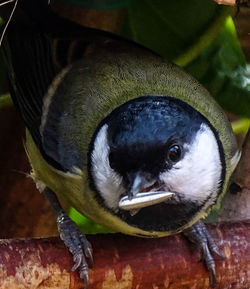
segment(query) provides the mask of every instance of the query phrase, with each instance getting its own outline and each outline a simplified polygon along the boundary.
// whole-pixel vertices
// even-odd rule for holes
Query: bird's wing
[[[56,147],[60,141],[60,146],[63,147],[62,140],[57,138],[58,134],[56,123],[61,121],[62,115],[60,110],[54,106],[54,110],[50,115],[53,115],[53,120],[47,122],[46,138],[43,138],[41,126],[44,112],[44,100],[49,99],[48,95],[52,93],[58,81],[63,75],[63,71],[66,71],[70,64],[81,58],[90,43],[104,42],[107,38],[117,38],[108,33],[93,29],[86,28],[66,20],[62,19],[52,12],[46,1],[41,0],[37,1],[20,1],[21,6],[16,12],[7,30],[6,38],[3,44],[3,52],[9,74],[10,84],[10,89],[13,100],[34,140],[45,159],[55,167],[64,171],[69,170],[69,166],[80,166],[80,153],[76,148],[74,152],[75,156],[70,161],[75,163],[65,164],[66,160],[62,160],[58,155]],[[46,117],[50,117],[47,112]],[[50,122],[51,127],[48,127]]]

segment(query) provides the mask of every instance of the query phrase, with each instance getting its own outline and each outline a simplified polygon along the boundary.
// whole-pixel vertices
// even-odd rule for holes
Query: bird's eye
[[[179,161],[182,155],[182,151],[180,146],[176,144],[173,145],[169,148],[168,155],[169,160],[173,161],[171,162],[175,162]]]

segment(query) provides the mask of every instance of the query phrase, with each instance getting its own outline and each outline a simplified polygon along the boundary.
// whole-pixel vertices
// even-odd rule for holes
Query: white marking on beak
[[[120,199],[119,206],[119,208],[125,210],[129,210],[129,211],[133,210],[142,209],[141,208],[157,204],[162,202],[171,197],[174,193],[170,192],[160,191],[148,191],[150,192],[137,193],[130,201],[128,196],[124,196],[124,197]]]
[[[133,184],[131,190],[132,195],[131,197],[136,195],[139,191],[142,185],[142,179],[139,173],[137,173],[134,179]]]
[[[129,200],[130,200],[135,197],[138,193],[144,189],[153,185],[156,181],[155,179],[148,180],[146,179],[144,174],[140,172],[137,172],[133,177],[132,175],[133,180],[132,182],[132,186],[128,193],[128,196]]]

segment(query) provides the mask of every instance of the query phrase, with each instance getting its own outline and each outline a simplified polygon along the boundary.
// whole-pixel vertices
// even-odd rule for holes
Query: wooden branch
[[[190,245],[182,235],[178,235],[159,239],[148,239],[138,238],[117,234],[87,236],[93,247],[95,264],[94,269],[90,270],[90,289],[104,288],[125,289],[135,288],[151,289],[161,288],[182,289],[186,288],[199,289],[209,289],[208,274],[202,262],[199,262],[199,254],[190,250]],[[1,262],[0,273],[0,289],[45,288],[68,288],[75,289],[82,288],[83,284],[76,272],[70,272],[72,265],[72,257],[61,241],[57,238],[48,239],[4,240],[0,241],[0,258]],[[237,223],[222,223],[209,226],[210,231],[221,251],[225,254],[225,259],[216,260],[216,267],[218,279],[218,283],[215,288],[225,289],[232,288],[250,288],[250,222],[241,222]]]

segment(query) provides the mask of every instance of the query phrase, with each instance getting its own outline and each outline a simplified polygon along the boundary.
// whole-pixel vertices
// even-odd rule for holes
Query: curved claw
[[[216,276],[215,263],[210,251],[209,247],[208,247],[207,243],[205,244],[203,244],[201,250],[202,248],[202,253],[204,261],[209,272],[209,276],[210,286],[213,288],[216,284],[217,279]]]
[[[84,288],[87,289],[89,286],[89,282],[88,269],[89,267],[86,258],[88,258],[90,266],[93,266],[93,261],[92,246],[87,240],[84,234],[82,234],[73,221],[65,214],[61,213],[58,217],[57,222],[60,235],[61,238],[64,242],[73,256],[74,265],[71,270],[72,271],[79,270],[80,278],[84,280]]]
[[[74,265],[71,269],[72,273],[73,272],[79,268],[82,262],[83,256],[81,255],[73,255]]]
[[[85,256],[89,259],[89,263],[90,267],[93,267],[93,252],[92,247],[91,245],[85,237],[83,234],[81,237],[81,243],[83,244],[84,252]]]
[[[184,231],[185,236],[201,250],[202,256],[207,268],[209,272],[209,276],[210,286],[213,287],[216,285],[216,271],[214,259],[211,253],[212,253],[220,257],[220,258],[224,258],[224,257],[220,252],[218,248],[205,226],[201,221],[199,221],[192,226]]]
[[[92,268],[94,264],[92,250],[91,248],[87,248],[85,251],[85,254],[86,256],[89,260],[89,267]]]
[[[225,257],[225,255],[224,254],[220,252],[218,247],[215,243],[210,234],[207,231],[207,237],[206,235],[209,249],[213,252],[211,253],[215,254],[218,257],[222,259],[226,258]]]
[[[89,287],[89,278],[88,271],[82,271],[78,272],[80,273],[80,278],[84,280],[84,283],[85,289],[88,289]]]

